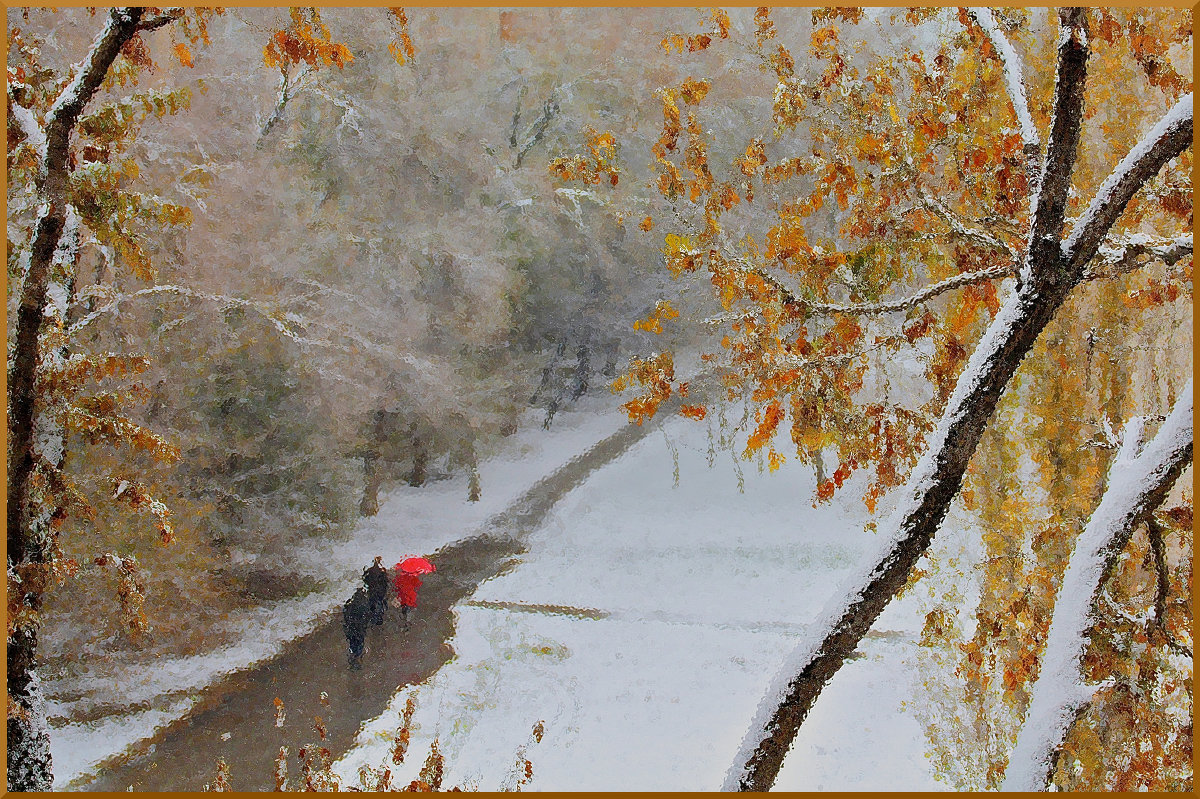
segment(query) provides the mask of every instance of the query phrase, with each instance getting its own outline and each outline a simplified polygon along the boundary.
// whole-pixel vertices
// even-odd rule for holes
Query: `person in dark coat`
[[[365,646],[365,637],[370,615],[370,604],[366,589],[360,585],[354,593],[351,598],[344,603],[342,611],[343,628],[348,642],[348,660],[351,670],[361,670],[361,659]]]
[[[363,571],[363,578],[368,594],[369,599],[371,624],[379,626],[382,622],[387,605],[388,591],[388,576],[386,568],[382,564],[382,557],[377,556],[374,560],[374,564]]]

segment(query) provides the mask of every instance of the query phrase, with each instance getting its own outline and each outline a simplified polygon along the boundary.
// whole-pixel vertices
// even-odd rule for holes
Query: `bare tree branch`
[[[515,165],[518,169],[527,155],[542,139],[553,117],[560,110],[553,91],[549,98],[544,102],[541,116],[535,121],[526,135],[526,142],[519,150],[516,157]],[[514,117],[514,133],[511,141],[515,143],[515,132],[517,121]]]
[[[295,87],[308,72],[310,68],[306,65],[302,68],[294,81],[289,69],[285,65],[280,71],[280,80],[276,103],[270,115],[264,123],[260,131],[257,146],[261,147],[269,134],[277,124],[281,121],[288,102],[292,99]]]
[[[940,201],[923,191],[919,190],[922,205],[938,214],[950,227],[954,233],[965,239],[970,240],[996,250],[1009,254],[1014,261],[1019,260],[1020,255],[1013,248],[982,229],[968,226]]]
[[[1046,787],[1051,762],[1079,708],[1089,701],[1095,688],[1082,684],[1079,668],[1105,578],[1126,545],[1134,529],[1160,505],[1192,458],[1193,444],[1192,415],[1192,385],[1190,381],[1154,439],[1139,453],[1134,455],[1140,435],[1127,429],[1126,440],[1110,471],[1107,490],[1076,544],[1060,587],[1038,678],[1033,687],[1030,706],[1008,765],[1003,791],[1040,791]]]
[[[854,315],[874,315],[906,310],[947,292],[966,286],[1014,276],[1017,270],[1014,264],[1005,264],[986,269],[962,273],[930,285],[908,297],[892,301],[875,303],[843,304],[814,302],[800,298],[767,272],[759,267],[749,266],[746,271],[753,273],[771,285],[779,294],[782,302],[786,305],[804,308],[809,314],[820,315],[845,314]]]
[[[1152,239],[1148,237],[1128,237],[1122,240],[1120,247],[1101,246],[1096,257],[1085,272],[1084,279],[1111,278],[1134,271],[1154,261],[1160,261],[1170,267],[1180,260],[1193,254],[1193,238],[1191,233],[1174,239]]]

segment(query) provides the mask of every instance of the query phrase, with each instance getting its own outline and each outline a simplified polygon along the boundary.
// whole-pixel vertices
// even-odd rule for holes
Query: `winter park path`
[[[282,745],[288,747],[289,786],[295,787],[299,773],[298,748],[316,742],[330,750],[334,760],[352,745],[362,722],[382,714],[398,688],[425,681],[455,655],[448,642],[455,630],[454,605],[471,595],[482,582],[514,565],[525,550],[524,539],[541,524],[555,504],[605,464],[619,456],[658,425],[652,422],[639,426],[626,425],[530,487],[503,511],[488,519],[478,534],[443,547],[430,556],[439,568],[421,588],[420,605],[408,631],[402,631],[397,610],[390,609],[382,626],[369,628],[362,671],[349,671],[346,662],[346,644],[337,612],[308,635],[288,643],[276,658],[229,676],[209,688],[190,713],[129,750],[102,763],[65,788],[104,791],[197,791],[215,776],[218,757],[228,764],[232,788],[239,791],[273,790],[275,786],[275,756]],[[275,697],[282,701],[285,715],[283,726],[276,725]],[[328,737],[322,742],[314,728],[319,716]]]

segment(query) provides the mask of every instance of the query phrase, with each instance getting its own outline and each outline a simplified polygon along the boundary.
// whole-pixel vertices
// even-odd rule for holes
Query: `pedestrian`
[[[363,578],[368,594],[369,600],[371,625],[381,625],[387,605],[388,591],[388,575],[381,556],[377,556],[371,566],[364,570]]]
[[[402,619],[406,630],[410,628],[410,616],[417,603],[417,591],[423,583],[419,575],[403,572],[398,572],[394,578],[396,593],[400,603]]]
[[[366,589],[360,585],[355,591],[351,598],[344,603],[342,610],[343,629],[348,643],[348,662],[351,670],[361,670],[361,659],[364,651],[366,630],[369,621],[370,605]]]

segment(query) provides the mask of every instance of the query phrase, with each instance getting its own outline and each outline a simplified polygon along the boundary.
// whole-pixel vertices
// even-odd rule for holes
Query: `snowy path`
[[[182,718],[66,786],[94,790],[197,790],[214,774],[217,758],[223,757],[229,765],[234,787],[240,790],[271,790],[274,786],[274,753],[283,745],[294,753],[299,746],[317,741],[313,720],[320,716],[328,738],[321,744],[337,755],[348,747],[363,720],[380,714],[397,688],[427,679],[453,656],[445,641],[454,635],[455,621],[450,608],[471,594],[481,581],[500,572],[523,549],[522,540],[539,525],[557,501],[658,425],[640,427],[625,425],[533,485],[504,510],[488,519],[478,534],[438,549],[432,556],[440,571],[422,587],[420,611],[409,632],[401,631],[395,614],[367,636],[370,650],[361,673],[345,669],[344,640],[336,614],[307,635],[287,643],[282,654],[258,666],[236,672],[206,690]],[[286,722],[277,727],[274,706],[276,696],[284,703]]]

